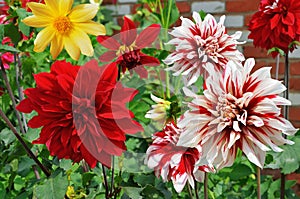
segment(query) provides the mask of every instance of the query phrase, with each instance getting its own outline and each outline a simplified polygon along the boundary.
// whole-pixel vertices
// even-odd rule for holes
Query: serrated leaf
[[[54,177],[51,177],[43,182],[44,183],[40,185],[36,185],[34,188],[34,192],[33,193],[34,197],[38,198],[49,199],[57,199],[61,198],[63,199],[67,190],[68,183],[67,178],[67,177],[62,175],[62,173],[61,173]]]

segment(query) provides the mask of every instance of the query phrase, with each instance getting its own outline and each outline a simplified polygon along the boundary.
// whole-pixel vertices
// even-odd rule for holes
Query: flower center
[[[134,68],[139,65],[140,65],[140,57],[139,50],[133,50],[131,51],[130,51],[122,53],[123,60],[122,64],[121,62],[122,67],[125,67],[130,70],[130,69]]]
[[[204,62],[206,62],[208,58],[207,56],[209,56],[211,58],[215,57],[218,54],[219,44],[217,39],[212,37],[208,37],[208,38],[204,40],[200,38],[199,37],[197,42],[199,47],[198,48],[198,56],[201,60],[202,58]]]
[[[247,112],[246,108],[245,108],[249,101],[247,100],[253,95],[250,93],[245,93],[243,97],[239,98],[234,97],[234,96],[229,93],[230,94],[226,94],[218,99],[218,103],[216,107],[216,109],[219,113],[219,117],[220,121],[218,128],[220,132],[221,131],[228,126],[228,127],[233,128],[233,130],[240,132],[241,130],[241,125],[242,125],[246,126],[247,116]]]
[[[56,18],[54,21],[54,27],[59,33],[64,34],[68,33],[71,29],[72,28],[72,24],[68,17],[64,16],[63,16]]]

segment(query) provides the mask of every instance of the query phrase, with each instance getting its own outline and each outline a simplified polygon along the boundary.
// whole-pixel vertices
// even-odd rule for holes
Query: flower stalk
[[[26,144],[23,139],[17,131],[13,125],[2,110],[0,107],[0,115],[14,134],[18,140],[24,148],[26,152],[36,163],[41,169],[48,178],[51,175],[47,168],[43,165],[33,153],[30,149]]]
[[[257,169],[257,199],[261,199],[261,170],[258,166]]]
[[[20,129],[22,134],[25,134],[25,131],[23,127],[21,119],[19,113],[16,108],[16,103],[14,95],[12,90],[8,79],[7,76],[3,63],[0,58],[0,64],[2,75],[8,91],[10,97],[12,101],[14,111],[16,115]]]
[[[287,89],[286,90],[284,93],[284,98],[289,99],[289,75],[290,69],[289,62],[289,58],[288,51],[285,55],[285,68],[284,79],[284,83]],[[280,199],[284,199],[285,197],[285,176],[282,172],[281,176],[281,180],[280,195]],[[284,106],[283,113],[285,119],[288,119],[288,106]],[[284,135],[282,136],[285,138],[288,136]]]
[[[205,172],[204,177],[204,199],[208,199],[208,174],[209,173]]]

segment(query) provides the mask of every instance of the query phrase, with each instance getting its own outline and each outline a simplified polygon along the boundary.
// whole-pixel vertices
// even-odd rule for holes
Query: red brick
[[[295,61],[297,62],[291,62],[290,65],[290,74],[293,75],[300,75],[300,61]]]
[[[289,108],[289,120],[300,122],[300,106],[292,106],[290,107]]]
[[[134,4],[131,9],[131,13],[134,14],[137,12],[137,8],[143,7],[142,6],[150,11],[151,11],[150,7],[146,4],[141,5],[143,4]]]
[[[267,54],[267,50],[260,48],[257,47],[257,48],[253,46],[246,46],[242,47],[244,48],[244,54],[246,58],[252,57],[257,58],[269,58],[272,56]]]
[[[260,0],[227,0],[226,3],[226,11],[229,12],[242,12],[257,11],[259,7],[259,4]]]
[[[300,91],[300,78],[295,77],[291,77],[289,81],[290,85],[289,84],[290,90],[296,91]]]
[[[186,13],[191,11],[191,7],[189,3],[187,2],[176,2],[177,8],[178,8],[180,13]]]
[[[295,128],[299,128],[300,130],[300,122],[298,121],[291,121],[291,122]],[[300,194],[299,195],[300,197]]]
[[[248,25],[254,13],[252,14],[244,15],[244,22],[245,26],[249,27],[248,26]]]

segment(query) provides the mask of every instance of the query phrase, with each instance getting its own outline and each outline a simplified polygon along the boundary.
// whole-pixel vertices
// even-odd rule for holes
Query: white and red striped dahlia
[[[181,192],[183,189],[187,181],[194,189],[194,180],[198,181],[202,181],[204,172],[214,172],[214,169],[212,165],[205,165],[197,166],[201,158],[201,147],[202,146],[198,145],[192,148],[179,146],[176,145],[181,131],[174,123],[167,123],[163,131],[155,133],[153,136],[153,143],[149,147],[146,153],[147,155],[145,161],[149,168],[154,169],[155,173],[157,177],[161,176],[164,181],[172,180],[174,187],[177,192]]]
[[[183,129],[177,145],[188,147],[198,146],[199,142],[203,148],[203,155],[209,163],[215,165],[217,169],[232,165],[236,155],[237,149],[240,148],[249,160],[258,166],[262,168],[264,164],[266,151],[272,150],[279,153],[283,150],[277,146],[285,144],[293,144],[293,142],[283,138],[281,134],[292,135],[297,131],[290,122],[282,117],[279,105],[291,105],[290,101],[278,95],[287,89],[280,81],[271,78],[270,73],[271,67],[264,67],[251,74],[250,73],[255,64],[254,59],[247,59],[244,66],[232,62],[228,62],[223,73],[211,73],[205,83],[204,95],[197,95],[185,88],[186,95],[194,99],[189,103],[190,110],[184,114],[184,119],[178,122],[178,126]]]
[[[167,69],[175,72],[173,75],[177,76],[181,74],[187,77],[188,85],[194,84],[198,78],[198,77],[204,73],[204,68],[211,67],[218,71],[223,70],[226,64],[230,60],[236,62],[240,62],[244,60],[243,54],[237,50],[237,44],[242,43],[237,41],[241,36],[242,32],[238,31],[232,35],[227,35],[224,24],[225,16],[221,17],[218,24],[212,15],[208,14],[203,21],[198,13],[194,11],[193,16],[194,22],[187,18],[181,17],[182,24],[178,27],[176,27],[169,33],[175,37],[166,44],[175,45],[176,48],[174,52],[169,55],[164,61],[168,65],[174,64],[173,66]]]

